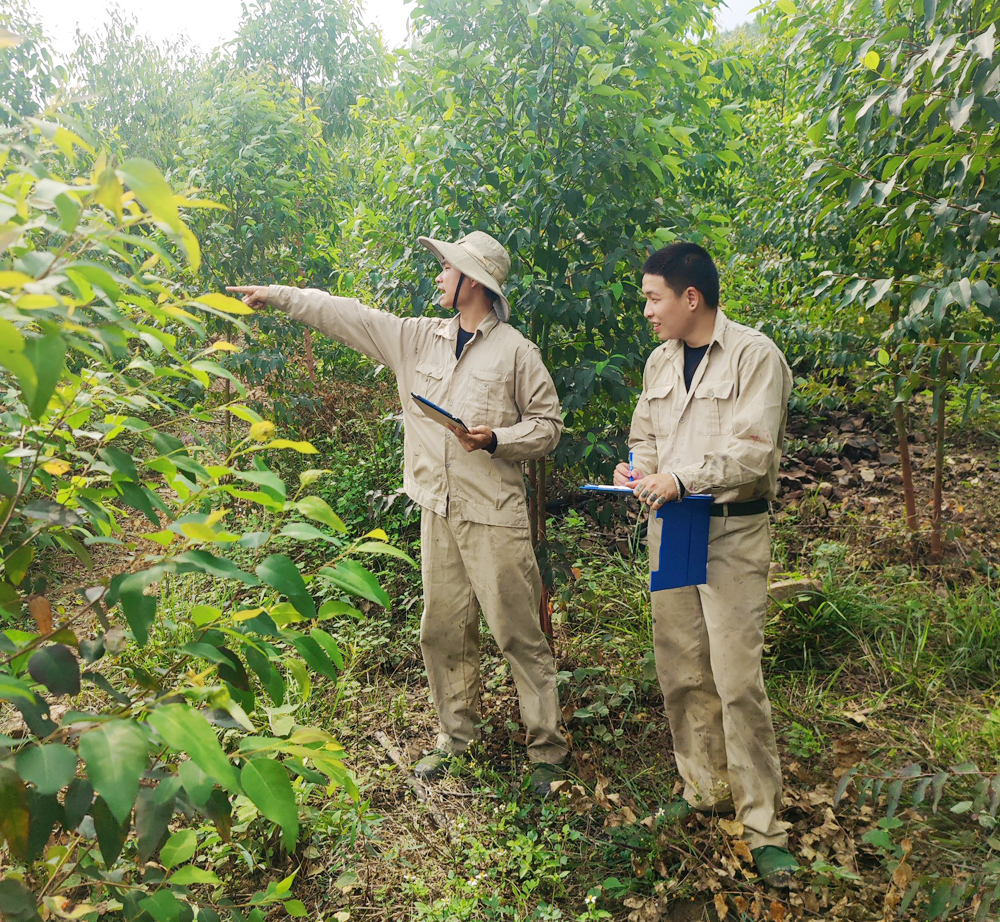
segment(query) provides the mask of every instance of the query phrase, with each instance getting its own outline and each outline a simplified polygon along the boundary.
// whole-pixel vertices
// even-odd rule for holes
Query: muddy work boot
[[[527,789],[534,795],[542,799],[549,797],[551,793],[551,787],[554,782],[565,779],[567,775],[565,763],[556,764],[541,762],[531,763],[531,771],[526,782]]]
[[[455,758],[452,754],[440,749],[434,749],[415,764],[412,769],[414,776],[421,781],[431,781],[439,778],[449,771]]]
[[[754,849],[751,853],[760,876],[767,885],[775,888],[788,889],[791,885],[800,866],[794,856],[787,849],[769,845]]]

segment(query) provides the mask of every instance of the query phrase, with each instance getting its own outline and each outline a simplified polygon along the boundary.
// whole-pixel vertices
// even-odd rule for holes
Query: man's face
[[[653,333],[659,340],[682,339],[687,334],[694,316],[693,307],[697,307],[697,293],[692,287],[677,295],[660,275],[644,274],[642,284],[642,290],[646,300],[644,315],[650,322]]]
[[[457,269],[446,262],[434,281],[440,293],[440,305],[446,309],[456,309],[458,305],[454,304],[455,292],[462,274]]]

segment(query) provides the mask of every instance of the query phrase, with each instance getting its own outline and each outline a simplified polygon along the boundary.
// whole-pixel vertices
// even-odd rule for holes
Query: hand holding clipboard
[[[470,429],[462,420],[425,398],[411,391],[411,396],[416,402],[418,407],[425,416],[447,428],[454,426],[467,433]]]

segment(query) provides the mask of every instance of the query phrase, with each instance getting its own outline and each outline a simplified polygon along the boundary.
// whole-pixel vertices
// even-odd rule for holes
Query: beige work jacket
[[[730,320],[719,309],[709,347],[687,391],[684,380],[684,342],[675,339],[664,343],[651,354],[644,369],[643,389],[632,418],[629,444],[633,451],[633,467],[644,473],[673,471],[689,492],[713,494],[717,503],[742,502],[762,498],[775,499],[792,376],[779,348],[764,334]]]
[[[490,525],[528,527],[522,461],[543,457],[554,449],[564,428],[556,389],[535,345],[493,313],[482,322],[456,361],[458,314],[451,318],[401,317],[365,306],[356,299],[336,297],[315,289],[268,286],[268,302],[344,344],[384,364],[395,373],[404,416],[404,490],[416,503],[440,515],[451,514],[467,521]],[[451,432],[422,414],[410,394],[417,393],[459,417],[467,426],[487,425],[497,434],[497,449],[492,455],[486,450],[467,452]]]

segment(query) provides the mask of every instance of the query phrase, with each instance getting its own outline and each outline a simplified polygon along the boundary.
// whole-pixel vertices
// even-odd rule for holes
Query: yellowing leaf
[[[173,192],[155,165],[149,161],[141,158],[131,158],[120,167],[117,173],[122,182],[128,185],[145,208],[155,219],[164,223],[175,233],[179,234],[183,231],[177,207],[173,200]]]
[[[72,467],[67,461],[59,459],[46,462],[41,465],[42,469],[55,476],[60,476],[64,474]]]
[[[249,620],[256,617],[266,610],[262,608],[256,608],[252,609],[241,610],[234,613],[230,616],[230,620],[238,622]]]
[[[21,289],[24,285],[35,281],[32,277],[22,272],[16,271],[0,271],[0,288],[11,290]]]
[[[874,71],[878,69],[880,61],[880,56],[876,51],[870,50],[865,56],[863,60],[864,65],[869,69]]]
[[[231,404],[220,408],[223,411],[227,410],[233,415],[246,422],[253,423],[257,423],[261,422],[261,418],[259,414],[252,410],[244,406],[235,404]]]
[[[231,343],[224,340],[220,340],[212,344],[207,351],[214,351],[237,352],[241,351],[239,347]]]
[[[315,454],[319,451],[307,441],[294,441],[286,439],[276,439],[260,447],[267,449],[291,449],[304,454]]]
[[[211,526],[205,523],[189,522],[179,524],[179,529],[185,537],[196,540],[209,541],[215,541],[219,539],[219,533]]]
[[[243,315],[253,314],[254,311],[238,299],[217,292],[215,293],[208,293],[197,298],[194,303],[202,304],[213,309],[227,313]]]
[[[389,542],[389,537],[385,531],[381,529],[374,529],[366,534],[364,538],[373,538],[377,540]]]
[[[0,48],[7,48],[16,46],[20,44],[25,40],[24,37],[17,35],[7,30],[6,28],[0,27]]]
[[[273,437],[275,431],[275,427],[273,423],[265,420],[252,424],[249,431],[249,437],[256,441],[265,441]]]
[[[60,300],[56,297],[50,295],[34,294],[23,294],[14,301],[15,305],[22,310],[43,309],[59,306]]]
[[[174,305],[164,305],[162,309],[164,312],[173,316],[195,320],[199,319],[193,314]]]

